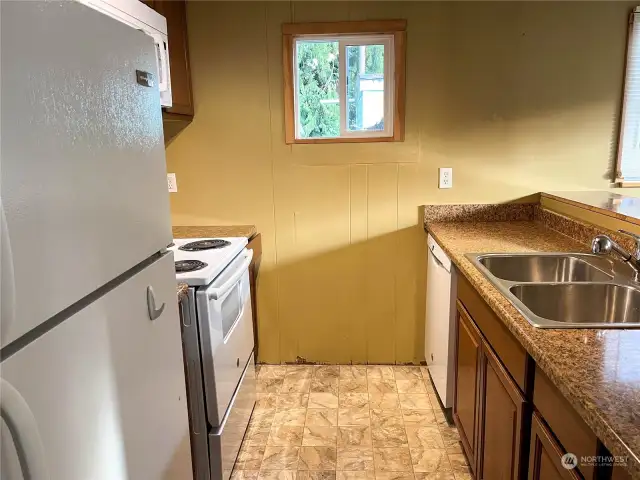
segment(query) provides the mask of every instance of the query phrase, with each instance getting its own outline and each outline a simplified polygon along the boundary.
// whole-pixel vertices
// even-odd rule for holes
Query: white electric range
[[[254,251],[246,249],[247,239],[243,237],[211,239],[176,239],[170,249],[174,252],[177,282],[189,284],[187,298],[181,302],[182,332],[189,403],[192,453],[196,480],[229,479],[256,401],[253,327],[249,270]]]

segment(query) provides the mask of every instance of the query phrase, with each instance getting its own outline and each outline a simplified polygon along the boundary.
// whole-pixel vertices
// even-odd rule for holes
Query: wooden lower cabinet
[[[520,479],[523,440],[526,405],[525,398],[504,368],[487,343],[483,341],[481,368],[481,376],[482,380],[480,393],[481,407],[481,418],[478,463],[476,478],[484,480],[505,479]]]
[[[582,479],[575,470],[571,470],[564,468],[561,464],[561,459],[564,454],[562,449],[537,413],[534,413],[532,419],[531,438],[529,458],[529,463],[528,480],[577,480]]]
[[[462,304],[457,302],[456,366],[453,417],[460,434],[463,447],[475,478],[486,480],[516,480],[521,478],[522,466],[525,417],[527,410],[525,398],[475,324]]]
[[[476,475],[477,445],[479,402],[481,348],[481,334],[462,305],[458,301],[457,314],[456,355],[453,418],[459,432],[464,450],[469,462],[472,472]]]

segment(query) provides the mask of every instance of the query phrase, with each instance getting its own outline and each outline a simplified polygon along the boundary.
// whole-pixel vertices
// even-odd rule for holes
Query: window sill
[[[640,188],[640,181],[616,181],[613,188]]]
[[[285,142],[288,144],[320,144],[343,143],[358,143],[391,142],[403,141],[402,139],[398,139],[392,136],[387,137],[346,137],[324,138],[318,138],[296,139],[290,142]]]

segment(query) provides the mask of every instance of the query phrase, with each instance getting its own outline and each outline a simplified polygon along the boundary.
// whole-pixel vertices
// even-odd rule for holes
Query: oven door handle
[[[240,279],[244,273],[250,265],[253,257],[253,250],[245,250],[245,259],[232,276],[225,282],[219,287],[215,288],[211,288],[208,294],[209,300],[217,300],[225,295]]]

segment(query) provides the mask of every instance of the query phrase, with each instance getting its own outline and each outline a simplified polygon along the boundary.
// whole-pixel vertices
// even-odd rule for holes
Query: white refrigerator
[[[0,312],[0,478],[5,480],[192,479],[185,383],[173,256],[165,247],[172,241],[161,114],[154,44],[149,36],[79,3],[47,1],[1,1],[0,6]]]

